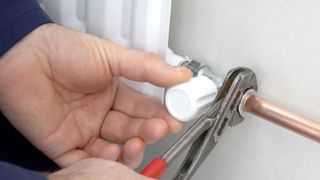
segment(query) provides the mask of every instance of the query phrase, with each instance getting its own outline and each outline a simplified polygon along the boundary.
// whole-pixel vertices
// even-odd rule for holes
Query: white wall
[[[239,66],[248,66],[256,72],[259,84],[259,95],[282,104],[295,111],[303,114],[320,122],[320,28],[320,0],[173,0],[170,42],[170,47],[180,55],[186,55],[208,63],[219,75],[225,75],[231,68]],[[248,116],[245,122],[234,128],[228,129],[217,146],[197,172],[193,179],[242,180],[258,179],[263,180],[285,179],[296,180],[311,180],[320,179],[320,144],[314,142],[299,136],[256,117]],[[164,151],[170,142],[170,138],[149,148],[146,152],[145,162]],[[163,179],[170,179],[171,172]],[[175,165],[168,171],[174,171],[177,165]]]

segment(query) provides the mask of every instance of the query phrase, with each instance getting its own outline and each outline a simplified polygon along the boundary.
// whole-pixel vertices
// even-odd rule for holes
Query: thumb
[[[144,82],[148,82],[157,86],[163,87],[167,87],[187,81],[191,78],[192,74],[188,68],[180,67],[174,67],[169,65],[162,59],[155,54],[122,47],[104,40],[103,39],[104,46],[106,53],[108,63],[104,63],[109,65],[109,68],[113,76],[122,76],[128,79],[136,81]]]

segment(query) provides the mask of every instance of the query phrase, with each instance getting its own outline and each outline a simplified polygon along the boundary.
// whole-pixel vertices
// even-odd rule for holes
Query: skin
[[[191,76],[191,72],[185,68],[178,68],[169,66],[160,58],[153,54],[126,48],[116,45],[109,41],[90,35],[69,29],[53,24],[46,24],[41,26],[28,35],[3,55],[0,60],[0,108],[10,121],[31,143],[62,167],[67,167],[79,161],[92,157],[120,162],[127,166],[134,168],[138,166],[142,159],[145,144],[153,143],[169,133],[175,133],[179,131],[182,125],[168,114],[167,110],[158,102],[126,86],[117,79],[121,76],[131,80],[143,82],[148,82],[161,87],[167,87],[187,81]]]
[[[50,180],[108,180],[112,179],[119,180],[150,180],[152,179],[140,175],[135,172],[122,164],[111,161],[100,159],[94,158],[90,158],[78,162],[64,169],[49,175],[48,178]]]

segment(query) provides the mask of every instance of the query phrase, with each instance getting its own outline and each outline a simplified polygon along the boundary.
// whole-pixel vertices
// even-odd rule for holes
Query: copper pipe
[[[242,110],[250,113],[267,120],[297,133],[320,143],[320,123],[313,121],[289,111],[263,99],[257,96],[253,93],[246,93],[243,97],[241,102]]]

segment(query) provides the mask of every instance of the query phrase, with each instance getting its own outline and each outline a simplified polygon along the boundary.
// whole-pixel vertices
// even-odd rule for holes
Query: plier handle
[[[240,115],[239,108],[242,97],[248,90],[257,90],[258,87],[256,77],[253,71],[248,68],[240,67],[231,70],[226,77],[210,109],[196,121],[162,156],[155,159],[140,173],[151,178],[159,178],[164,174],[168,166],[172,162],[190,145],[191,146],[184,160],[175,175],[174,179],[178,180],[187,179],[189,180],[218,142],[226,127],[229,126],[234,126],[243,121],[243,117]]]

